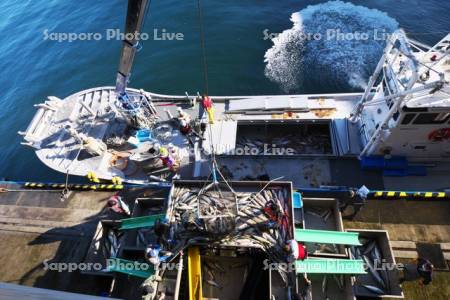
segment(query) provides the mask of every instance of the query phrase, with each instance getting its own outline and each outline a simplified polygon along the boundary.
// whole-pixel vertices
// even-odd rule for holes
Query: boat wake
[[[398,28],[398,23],[384,12],[339,1],[331,1],[326,3],[310,6],[290,16],[294,26],[277,35],[271,35],[273,45],[265,54],[265,75],[272,81],[278,83],[283,90],[291,93],[321,89],[338,91],[344,89],[350,89],[357,90],[365,88],[365,83],[373,71],[382,54],[387,37]]]

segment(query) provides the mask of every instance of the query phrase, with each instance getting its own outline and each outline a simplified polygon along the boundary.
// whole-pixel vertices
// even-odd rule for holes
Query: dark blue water
[[[32,150],[20,145],[21,138],[17,134],[17,130],[25,130],[35,111],[33,104],[41,102],[49,95],[63,97],[80,90],[96,86],[114,84],[121,43],[115,40],[60,42],[44,40],[44,30],[54,33],[77,32],[97,32],[103,34],[110,28],[123,28],[126,9],[126,0],[28,1],[2,0],[0,4],[0,169],[0,176],[16,180],[60,180],[62,176],[50,170],[39,161]],[[348,57],[356,54],[348,50],[348,45],[338,46],[335,53],[324,44],[316,45],[322,49],[320,56],[315,55],[311,44],[300,56],[294,48],[287,51],[300,59],[308,58],[307,65],[316,60],[315,74],[310,74],[310,67],[299,66],[288,72],[302,78],[301,82],[288,87],[267,72],[268,63],[264,61],[266,52],[274,46],[272,41],[264,39],[264,29],[274,34],[292,28],[291,15],[311,5],[321,4],[327,1],[305,1],[277,0],[257,1],[212,0],[203,2],[207,54],[208,58],[210,94],[220,95],[331,92],[355,91],[360,87],[354,82],[349,82],[348,70],[333,69],[327,51],[337,59],[336,64],[355,64]],[[162,93],[178,94],[186,92],[194,93],[203,90],[201,55],[196,1],[153,0],[144,30],[152,35],[154,29],[183,34],[183,41],[146,41],[138,55],[133,72],[131,86]],[[367,13],[359,8],[353,8],[343,17],[339,10],[318,14],[327,16],[324,22],[344,25],[352,30],[379,28],[391,19],[417,40],[433,45],[450,30],[450,5],[449,1],[427,0],[373,0],[350,2],[383,12],[388,15],[377,20],[378,12]],[[371,57],[362,51],[361,66],[371,64]],[[317,18],[307,20],[309,28],[316,26]],[[361,50],[365,47],[352,42],[351,47]],[[358,76],[366,76],[367,70],[363,70]],[[334,73],[337,79],[330,83]],[[286,48],[293,45],[286,43]]]

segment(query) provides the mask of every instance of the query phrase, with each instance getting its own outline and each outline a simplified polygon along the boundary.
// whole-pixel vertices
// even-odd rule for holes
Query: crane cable
[[[205,36],[203,20],[203,12],[201,2],[201,0],[197,0],[198,17],[198,21],[200,30],[200,45],[202,53],[202,60],[204,80],[204,95],[208,96],[209,94],[208,68],[206,52],[205,40]],[[217,165],[215,157],[213,141],[212,136],[212,131],[210,123],[209,130],[209,139],[211,150],[211,159],[213,170]]]
[[[202,52],[202,60],[204,80],[204,93],[207,97],[209,94],[208,66],[207,59],[205,40],[205,34],[203,20],[203,12],[202,7],[201,0],[197,0],[198,15],[198,19],[200,31],[200,45]],[[213,133],[211,126],[209,123],[209,140],[211,149],[211,153],[210,157],[212,173],[211,174],[213,178],[213,184],[217,189],[220,192],[218,185],[219,182],[218,179],[220,177],[233,194],[236,195],[236,193],[229,183],[220,170],[215,156],[215,152],[212,135]]]

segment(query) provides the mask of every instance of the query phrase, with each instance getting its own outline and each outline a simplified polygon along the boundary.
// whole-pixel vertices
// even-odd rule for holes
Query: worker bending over
[[[180,132],[187,137],[190,143],[193,144],[193,141],[191,140],[191,136],[195,136],[201,138],[202,138],[201,135],[194,130],[193,129],[191,125],[191,119],[190,115],[183,111],[184,110],[180,107],[177,108],[178,114],[178,115],[177,119],[179,124]]]
[[[176,172],[179,168],[180,164],[169,151],[166,147],[160,147],[159,150],[159,157],[161,160],[164,166],[168,168],[171,172]]]

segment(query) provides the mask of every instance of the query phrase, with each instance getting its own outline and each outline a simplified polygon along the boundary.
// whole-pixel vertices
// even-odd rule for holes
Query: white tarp
[[[207,129],[205,136],[206,139],[203,144],[205,149],[206,153],[210,154],[211,152],[210,134],[212,134],[212,141],[215,152],[215,154],[232,154],[235,148],[236,143],[237,125],[237,121],[230,120],[226,121],[217,121],[211,125],[211,130]]]
[[[282,96],[273,97],[264,99],[258,98],[253,99],[235,100],[231,100],[229,103],[229,111],[240,111],[265,110],[269,111],[280,110],[299,110],[322,109],[327,109],[336,108],[335,101],[332,99],[309,99],[306,97],[296,97]]]

